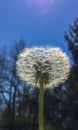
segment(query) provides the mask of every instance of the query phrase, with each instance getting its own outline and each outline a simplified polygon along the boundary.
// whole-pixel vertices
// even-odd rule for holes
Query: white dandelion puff
[[[40,82],[43,82],[44,86],[44,88],[57,86],[58,85],[61,83],[64,83],[67,78],[68,78],[70,70],[69,58],[68,57],[60,48],[55,47],[49,48],[50,47],[45,48],[41,47],[40,48],[34,47],[32,48],[25,48],[22,53],[18,55],[18,59],[16,63],[17,73],[19,77],[29,85],[36,87],[40,87]]]

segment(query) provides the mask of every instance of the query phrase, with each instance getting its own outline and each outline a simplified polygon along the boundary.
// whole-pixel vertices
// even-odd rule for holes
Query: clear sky
[[[0,46],[5,45],[8,47],[10,47],[15,41],[19,41],[22,37],[27,43],[27,47],[28,46],[31,44],[35,46],[48,46],[50,45],[59,46],[63,48],[63,50],[67,50],[67,46],[64,40],[64,31],[68,30],[69,24],[72,24],[74,19],[78,17],[78,0],[0,0]]]

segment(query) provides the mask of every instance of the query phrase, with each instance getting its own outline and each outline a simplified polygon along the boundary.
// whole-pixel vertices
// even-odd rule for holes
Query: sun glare
[[[54,0],[26,0],[26,4],[28,8],[29,9],[34,8],[35,9],[40,13],[44,14],[48,12],[51,8],[54,2]]]

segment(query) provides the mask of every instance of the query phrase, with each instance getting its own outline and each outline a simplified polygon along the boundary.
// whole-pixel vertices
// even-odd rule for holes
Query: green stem
[[[40,87],[39,96],[39,130],[43,130],[44,128],[44,115],[43,117],[44,113],[44,94],[43,83],[40,83]]]

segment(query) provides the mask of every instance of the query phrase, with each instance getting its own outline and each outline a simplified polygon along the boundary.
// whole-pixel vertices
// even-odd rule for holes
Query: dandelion
[[[41,48],[34,47],[32,48],[25,48],[22,53],[18,55],[18,59],[16,63],[17,73],[19,77],[29,85],[33,86],[34,87],[39,87],[40,92],[39,95],[39,130],[43,130],[43,126],[44,122],[43,117],[43,112],[44,96],[44,89],[49,88],[55,87],[62,83],[64,83],[67,78],[68,78],[70,69],[69,60],[69,59],[65,53],[59,48],[55,47],[49,48],[45,48],[39,47]]]

